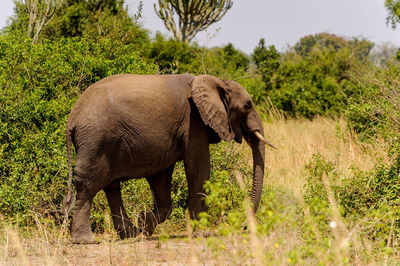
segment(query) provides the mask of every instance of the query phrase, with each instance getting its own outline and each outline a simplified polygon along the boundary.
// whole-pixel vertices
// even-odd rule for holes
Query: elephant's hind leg
[[[154,203],[154,207],[153,211],[149,212],[142,212],[139,216],[138,220],[138,224],[139,228],[145,235],[150,236],[152,235],[157,224],[164,222],[170,214],[172,209],[171,190],[172,172],[173,174],[174,164],[166,170],[158,174],[151,177],[147,178],[149,184],[153,195]]]
[[[91,230],[90,225],[90,212],[92,201],[98,190],[90,188],[86,182],[76,180],[76,188],[77,192],[73,218],[72,219],[71,232],[72,242],[76,244],[90,244],[95,243]]]
[[[138,233],[138,229],[133,225],[126,212],[124,208],[121,196],[120,186],[120,182],[116,181],[105,188],[104,190],[106,194],[110,207],[114,226],[121,239],[132,237],[136,237]]]
[[[99,157],[99,159],[94,156],[92,157],[84,156],[78,154],[76,162],[75,173],[76,201],[72,220],[71,231],[72,242],[78,244],[87,244],[96,243],[92,234],[90,224],[90,211],[93,199],[98,192],[105,187],[109,179],[110,171],[108,162],[105,155]],[[92,160],[86,159],[88,158],[92,158]]]

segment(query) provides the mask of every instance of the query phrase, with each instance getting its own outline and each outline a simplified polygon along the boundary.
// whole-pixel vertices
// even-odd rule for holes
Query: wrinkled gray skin
[[[183,159],[187,178],[189,195],[189,210],[191,218],[197,218],[199,213],[206,210],[203,185],[210,175],[210,167],[209,144],[232,140],[241,143],[243,137],[252,148],[254,165],[254,176],[252,194],[252,200],[255,212],[259,204],[263,182],[265,154],[264,143],[255,136],[256,131],[264,135],[261,121],[254,108],[249,93],[235,81],[225,81],[209,75],[194,76],[189,74],[175,75],[140,75],[120,74],[103,79],[88,88],[76,103],[68,119],[67,128],[67,145],[69,165],[69,191],[63,202],[64,211],[68,214],[74,203],[71,185],[72,175],[72,142],[76,150],[76,165],[74,171],[76,191],[75,207],[71,227],[72,242],[77,243],[94,243],[89,221],[90,211],[93,198],[100,190],[104,190],[109,203],[115,228],[121,238],[134,237],[140,232],[151,236],[157,224],[163,222],[171,212],[171,178],[175,163]],[[154,208],[151,212],[141,213],[138,218],[138,229],[134,226],[126,214],[121,197],[120,182],[132,178],[146,178],[152,191],[154,199]]]

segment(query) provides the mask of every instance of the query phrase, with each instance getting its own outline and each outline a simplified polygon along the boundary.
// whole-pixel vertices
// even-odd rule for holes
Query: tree
[[[229,43],[225,46],[224,46],[220,52],[222,56],[222,58],[227,62],[225,63],[230,64],[236,69],[234,70],[240,69],[247,70],[249,64],[249,60],[247,56],[246,55],[235,48],[234,47],[232,43]]]
[[[194,65],[193,61],[195,60],[198,53],[198,49],[196,46],[192,46],[186,43],[181,42],[171,37],[167,39],[163,37],[160,33],[157,33],[154,40],[146,47],[144,55],[152,61],[158,66],[161,73],[178,73],[193,72],[192,66]]]
[[[32,38],[32,42],[36,43],[40,34],[45,26],[50,22],[57,10],[62,4],[64,0],[20,0],[16,2],[16,8],[18,13],[18,10],[26,13],[28,18],[27,35]]]
[[[265,41],[263,37],[254,49],[252,57],[253,61],[257,67],[257,71],[262,75],[262,79],[266,85],[266,90],[272,90],[272,81],[273,77],[276,73],[280,66],[280,55],[273,44],[267,48],[265,45]]]
[[[333,34],[322,32],[324,33],[318,33],[314,35],[308,35],[303,37],[295,44],[294,49],[297,53],[303,56],[304,56],[308,55],[313,48],[325,47],[332,48],[337,51],[338,50],[348,45],[346,40],[342,37]]]
[[[386,24],[389,25],[389,23],[394,30],[396,28],[396,24],[400,22],[400,0],[386,0],[385,3],[385,7],[388,13],[387,17],[386,18]]]
[[[36,42],[40,34],[42,39],[50,39],[55,40],[64,37],[86,37],[97,40],[102,37],[121,40],[125,43],[141,43],[149,41],[146,31],[140,27],[135,18],[129,16],[123,0],[19,0],[16,4],[15,15],[10,26],[10,31],[17,30],[26,31],[30,32],[31,25],[41,25],[40,31],[35,30],[35,35],[29,35]],[[45,14],[50,14],[44,23],[31,24],[32,18],[38,17],[35,13],[42,14],[46,18]],[[139,15],[141,11],[141,5],[139,5]]]
[[[373,43],[363,38],[356,37],[350,38],[344,38],[340,36],[333,34],[323,32],[312,35],[308,35],[303,37],[295,44],[294,49],[298,54],[304,57],[308,56],[312,50],[325,49],[329,49],[334,51],[338,51],[345,48],[352,50],[352,54],[361,60],[368,58],[370,52],[374,45]]]
[[[163,21],[166,27],[174,36],[177,40],[185,42],[190,42],[198,32],[207,29],[212,24],[219,21],[232,6],[233,4],[231,0],[158,0],[158,7],[154,3],[155,12]],[[175,20],[176,19],[175,14],[176,14],[179,21],[177,27]]]

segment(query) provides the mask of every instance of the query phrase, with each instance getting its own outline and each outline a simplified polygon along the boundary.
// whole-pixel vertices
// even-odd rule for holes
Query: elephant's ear
[[[229,90],[228,85],[221,80],[211,75],[200,75],[193,78],[190,83],[191,87],[191,92],[192,98],[198,109],[201,117],[205,124],[209,126],[218,134],[220,138],[226,141],[230,141],[234,138],[234,134],[231,128],[228,113],[228,103],[227,105]]]

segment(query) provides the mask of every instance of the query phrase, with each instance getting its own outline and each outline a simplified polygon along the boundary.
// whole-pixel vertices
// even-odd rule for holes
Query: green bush
[[[381,163],[376,165],[374,170],[370,171],[356,171],[353,177],[344,180],[343,185],[336,188],[339,201],[344,210],[345,216],[354,221],[364,219],[364,226],[368,228],[368,234],[376,240],[387,242],[390,233],[393,240],[392,245],[396,246],[400,245],[400,146],[397,142],[391,149],[389,155],[391,159],[391,163]]]
[[[149,38],[146,30],[141,27],[137,20],[141,15],[142,6],[139,3],[138,12],[134,17],[129,16],[127,8],[123,0],[92,0],[88,1],[76,0],[71,0],[67,1],[56,1],[59,5],[51,19],[45,23],[39,36],[39,42],[43,40],[58,40],[62,38],[81,37],[88,39],[96,40],[100,38],[105,38],[118,40],[122,43],[127,44],[136,44],[135,50],[142,48],[142,46],[149,43]],[[8,32],[22,31],[25,35],[29,31],[30,15],[29,9],[25,1],[15,1],[14,15],[10,20],[10,25],[4,29]],[[41,9],[46,10],[48,3],[43,1],[36,2],[38,6],[38,19],[40,19]],[[29,37],[33,37],[34,32],[31,32]]]
[[[265,83],[265,93],[271,90],[275,79],[278,73],[278,70],[281,64],[281,55],[276,49],[274,45],[270,45],[267,49],[265,45],[265,41],[262,37],[257,45],[254,50],[252,55],[252,59],[257,68],[257,72],[262,75],[261,76],[262,81]]]
[[[354,129],[359,135],[362,140],[366,141],[378,135],[382,136],[389,142],[398,137],[398,130],[400,123],[398,117],[400,117],[400,108],[398,101],[400,82],[399,76],[400,72],[400,67],[395,61],[385,67],[372,69],[366,75],[358,77],[358,82],[360,89],[360,93],[349,101],[350,104],[345,113],[350,128]]]
[[[58,208],[65,191],[65,187],[67,179],[67,162],[65,148],[65,125],[67,117],[74,103],[85,88],[91,84],[107,76],[119,73],[155,73],[156,67],[152,64],[145,63],[134,49],[135,45],[124,45],[120,41],[107,39],[99,39],[96,43],[83,38],[67,39],[61,39],[57,41],[43,40],[40,44],[33,45],[31,40],[18,34],[0,35],[0,202],[0,212],[7,217],[14,217],[18,214],[27,214],[30,210],[45,211]]]
[[[208,49],[204,47],[200,47],[195,43],[189,44],[178,41],[172,38],[166,38],[159,33],[157,33],[154,39],[145,50],[145,56],[152,62],[159,66],[161,73],[179,73],[208,74],[216,76],[223,79],[232,79],[247,75],[247,71],[250,61],[247,55],[238,50],[230,43],[221,47],[215,47]]]
[[[145,56],[157,65],[162,73],[183,73],[187,72],[192,73],[193,63],[195,59],[199,52],[199,48],[195,44],[191,45],[171,38],[167,39],[159,33],[157,33],[154,40],[146,47],[145,52]]]
[[[392,161],[388,164],[383,163],[379,164],[372,171],[361,171],[354,168],[352,176],[343,176],[340,171],[336,170],[333,163],[327,161],[320,155],[315,155],[307,166],[309,172],[305,189],[305,202],[310,211],[313,221],[317,226],[320,234],[327,239],[332,236],[330,234],[329,223],[334,216],[334,212],[338,212],[348,229],[357,224],[357,229],[360,230],[360,234],[366,235],[375,241],[382,241],[385,246],[390,234],[392,247],[400,245],[400,200],[398,196],[400,193],[400,147],[397,143],[393,148],[390,154]],[[333,194],[333,199],[329,199],[327,189],[331,190]],[[332,204],[332,200],[337,203],[337,211]]]
[[[348,102],[348,98],[357,93],[358,89],[356,85],[350,78],[350,74],[355,60],[351,55],[351,51],[344,49],[337,51],[327,48],[322,48],[317,50],[312,50],[308,56],[304,58],[296,54],[287,54],[285,60],[281,65],[276,76],[273,81],[272,89],[268,94],[277,108],[283,110],[289,115],[295,117],[299,116],[301,117],[312,118],[318,115],[322,115],[334,117],[340,116],[344,111]]]
[[[263,88],[258,88],[255,94],[257,103],[262,104],[268,102],[267,95],[271,98],[273,104],[280,110],[284,111],[288,116],[312,118],[316,116],[322,116],[338,117],[343,115],[351,99],[361,93],[361,87],[358,83],[358,75],[365,75],[369,66],[368,55],[373,43],[355,38],[347,40],[332,34],[323,33],[304,37],[293,47],[282,54],[278,53],[273,45],[267,48],[262,38],[254,51],[252,57],[257,69],[256,69],[264,84]]]

